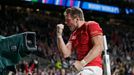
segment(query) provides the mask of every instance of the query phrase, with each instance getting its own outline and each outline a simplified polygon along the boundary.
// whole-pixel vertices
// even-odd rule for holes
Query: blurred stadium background
[[[108,54],[110,55],[111,69],[112,74],[111,75],[134,75],[134,71],[132,74],[132,72],[134,69],[134,34],[133,36],[134,30],[134,0],[0,0],[0,35],[7,36],[22,32],[31,31],[36,32],[37,36],[37,40],[38,52],[31,54],[19,62],[16,66],[14,70],[12,70],[16,75],[26,75],[27,72],[28,74],[28,68],[33,74],[34,75],[76,75],[76,70],[71,67],[67,64],[57,49],[56,38],[56,26],[58,23],[62,23],[64,22],[64,18],[63,13],[66,8],[71,6],[78,7],[82,8],[84,12],[86,21],[87,20],[94,20],[100,23],[100,26],[104,29],[104,33],[107,37],[108,47]],[[69,29],[66,26],[63,35],[65,42],[68,40],[70,33]],[[10,68],[11,69],[6,69],[9,71],[12,69]]]

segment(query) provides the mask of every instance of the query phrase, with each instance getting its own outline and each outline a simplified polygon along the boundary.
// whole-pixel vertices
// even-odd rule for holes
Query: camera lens
[[[26,42],[28,47],[35,47],[35,36],[32,34],[27,34],[27,41]]]

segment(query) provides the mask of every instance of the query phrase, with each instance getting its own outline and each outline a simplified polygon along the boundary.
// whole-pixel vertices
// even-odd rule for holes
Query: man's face
[[[78,25],[76,17],[75,19],[70,16],[72,15],[68,14],[66,15],[65,16],[65,25],[66,23],[68,27],[69,27],[71,31],[74,31],[77,27]]]

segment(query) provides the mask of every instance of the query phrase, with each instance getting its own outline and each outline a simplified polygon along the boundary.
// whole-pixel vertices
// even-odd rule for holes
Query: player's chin
[[[74,28],[73,27],[69,27],[70,30],[73,31],[74,31]]]

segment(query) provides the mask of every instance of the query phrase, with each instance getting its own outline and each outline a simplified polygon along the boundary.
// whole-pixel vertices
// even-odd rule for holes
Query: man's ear
[[[74,18],[76,19],[76,21],[80,20],[77,18],[79,17]]]
[[[80,20],[81,19],[77,16],[76,18],[78,22]]]

